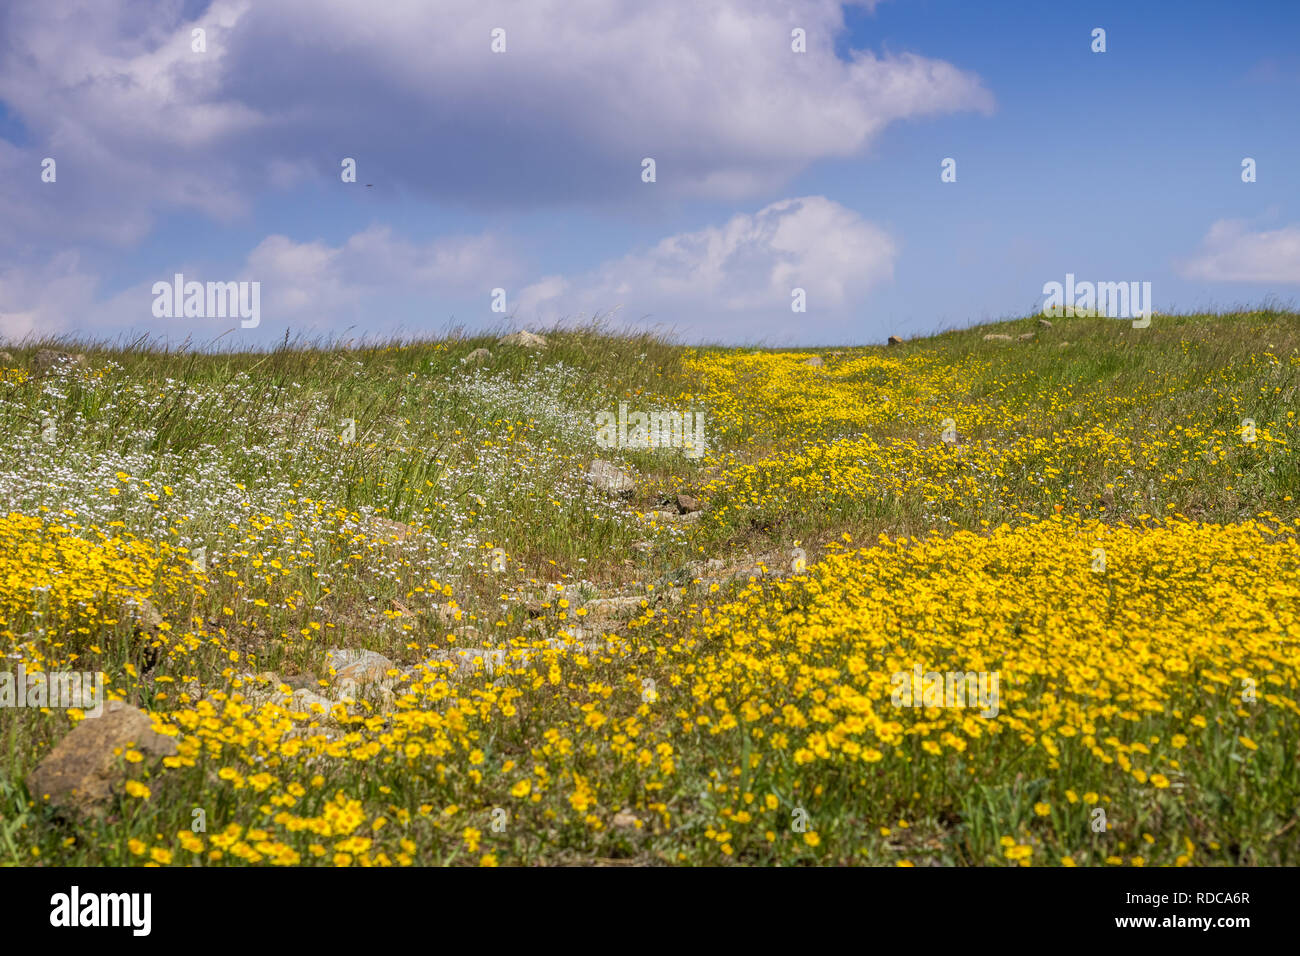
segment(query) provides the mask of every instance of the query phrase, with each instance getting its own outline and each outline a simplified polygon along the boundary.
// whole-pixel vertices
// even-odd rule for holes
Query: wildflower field
[[[37,766],[89,717],[79,708],[0,706],[0,861],[18,865],[826,864],[1088,866],[1300,864],[1300,508],[1300,315],[1253,313],[1156,317],[1148,329],[1106,318],[1021,319],[888,346],[803,350],[689,347],[587,327],[547,332],[540,347],[470,336],[361,348],[303,344],[255,354],[31,341],[0,355],[0,642],[10,670],[102,672],[108,696],[142,710],[173,747],[162,757],[128,744],[115,749],[111,797],[78,813],[30,787]],[[599,448],[592,421],[618,406],[704,413],[706,446],[697,458],[673,448]],[[990,675],[997,700],[953,702],[908,674]],[[613,494],[583,477],[597,458],[621,467],[635,487]],[[35,363],[42,349],[81,353]]]

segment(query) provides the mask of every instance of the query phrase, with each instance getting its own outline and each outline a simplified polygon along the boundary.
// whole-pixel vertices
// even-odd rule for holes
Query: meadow
[[[0,860],[9,865],[1295,865],[1300,862],[1300,508],[1300,314],[1157,315],[1148,329],[1107,318],[1021,318],[886,346],[803,349],[692,347],[592,326],[551,329],[540,346],[469,334],[371,345],[290,342],[268,352],[206,352],[148,344],[30,341],[0,351],[0,650],[28,672],[102,671],[109,696],[144,710],[175,751],[160,759],[120,746],[112,798],[78,813],[30,790],[31,773],[87,716],[76,708],[0,708]],[[595,417],[619,406],[704,413],[706,449],[600,447]],[[998,712],[928,700],[898,705],[895,675],[931,671],[997,675]],[[594,459],[613,461],[633,480],[622,495],[583,478]]]

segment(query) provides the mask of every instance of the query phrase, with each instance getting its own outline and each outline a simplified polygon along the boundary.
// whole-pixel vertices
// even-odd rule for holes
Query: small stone
[[[625,497],[631,497],[635,489],[635,482],[629,475],[616,465],[610,462],[598,459],[593,461],[588,471],[584,477],[587,482],[603,493]]]
[[[335,669],[334,679],[340,694],[353,696],[361,689],[370,685],[392,681],[387,672],[396,668],[394,663],[384,656],[370,650],[346,649],[330,649],[326,655],[327,663]]]
[[[547,340],[541,335],[522,330],[500,338],[499,343],[505,345],[516,345],[529,348],[543,348],[547,346]]]
[[[812,367],[821,367],[824,365],[824,361],[818,356],[813,356],[804,361],[804,365]]]
[[[615,597],[592,599],[583,606],[587,612],[585,619],[591,621],[604,620],[632,610],[640,611],[642,598],[635,596],[620,596]]]
[[[1052,328],[1054,323],[1044,318],[1039,318],[1037,321],[1038,326],[1042,328]]]
[[[294,690],[307,689],[315,689],[319,687],[318,678],[312,674],[297,674],[295,675],[285,675],[280,681]]]
[[[983,340],[987,342],[992,341],[1013,341],[1012,336],[998,333],[988,333],[983,336]]]
[[[114,751],[136,750],[145,757],[144,766],[177,753],[177,741],[153,730],[150,714],[119,701],[109,701],[101,717],[84,719],[47,754],[27,778],[28,790],[34,800],[58,806],[85,817],[99,810],[127,780],[126,765]]]
[[[683,514],[700,511],[701,506],[697,498],[691,496],[678,493],[676,496],[676,504],[679,511]]]
[[[319,694],[309,688],[300,688],[294,691],[286,707],[296,713],[306,713],[309,719],[330,715],[336,702]]]
[[[48,349],[40,349],[32,359],[32,368],[39,374],[61,364],[73,365],[77,363],[79,359],[84,359],[84,356],[73,356],[71,353]]]
[[[505,650],[475,649],[433,651],[429,660],[433,662],[452,662],[455,666],[450,675],[457,680],[483,670],[489,677],[494,675],[495,671],[505,663],[506,655]],[[430,668],[433,674],[446,675],[448,671],[444,667]],[[520,663],[527,663],[522,657]]]
[[[155,632],[164,622],[163,617],[156,607],[148,598],[137,596],[124,602],[124,610],[135,620],[138,632]]]
[[[375,531],[390,540],[398,543],[403,542],[414,533],[416,529],[409,525],[399,521],[380,517],[375,517],[372,521]]]
[[[7,351],[0,351],[0,362],[8,364],[12,364],[15,360],[13,355]]]
[[[626,829],[635,828],[639,821],[635,814],[625,810],[621,810],[612,818],[612,823],[615,828]]]
[[[891,346],[896,345],[903,344],[903,339],[895,335],[890,335],[886,343]]]
[[[464,363],[481,363],[490,359],[491,355],[490,351],[485,348],[476,348],[467,355],[462,361]]]
[[[1017,336],[1018,341],[1026,341],[1031,340],[1035,338],[1035,334],[1031,332],[1023,333]]]

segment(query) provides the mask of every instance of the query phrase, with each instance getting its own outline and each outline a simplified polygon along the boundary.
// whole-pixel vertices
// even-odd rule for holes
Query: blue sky
[[[574,0],[395,2],[288,0],[142,3],[17,1],[0,11],[0,268],[0,335],[161,336],[257,347],[290,335],[436,334],[451,325],[541,327],[612,311],[616,323],[672,330],[684,340],[799,345],[875,342],[1036,311],[1050,281],[1150,281],[1157,313],[1295,300],[1300,286],[1300,3],[1055,3],[900,0],[848,5],[818,0]],[[256,329],[222,317],[155,317],[153,285],[180,272],[189,280],[260,282],[261,308]],[[342,158],[357,160],[358,183],[340,181]],[[940,162],[955,159],[957,182],[940,182]],[[791,312],[792,289],[804,289],[808,311]],[[806,31],[806,53],[791,50],[791,29]],[[643,158],[655,158],[656,182],[642,182]],[[1255,159],[1257,181],[1242,182],[1243,158]],[[490,50],[493,28],[505,29],[505,52]],[[491,311],[495,288],[505,289],[506,314]],[[55,182],[41,181],[44,158],[56,160]],[[1092,31],[1101,27],[1107,51],[1094,53]]]

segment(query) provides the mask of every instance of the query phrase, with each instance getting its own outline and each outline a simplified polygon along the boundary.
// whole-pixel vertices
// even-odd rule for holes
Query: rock
[[[70,353],[48,349],[40,349],[32,359],[32,369],[38,373],[43,373],[56,366],[65,364],[69,365],[76,364],[80,360],[84,360],[84,356],[75,356]]]
[[[371,685],[393,684],[397,678],[389,676],[388,671],[397,669],[394,663],[384,656],[372,651],[355,649],[330,649],[326,655],[327,664],[335,669],[335,685],[341,696],[355,696],[358,691]]]
[[[610,462],[598,459],[593,461],[588,471],[584,477],[587,482],[603,493],[625,497],[630,497],[635,489],[635,482],[630,476],[616,465]]]
[[[46,755],[27,778],[28,790],[34,800],[55,805],[85,816],[100,809],[127,778],[126,768],[134,766],[115,754],[113,750],[136,750],[144,756],[146,765],[177,753],[177,741],[153,730],[150,716],[144,711],[118,701],[109,701],[101,717],[84,719]]]
[[[887,344],[891,346],[901,344],[903,344],[903,340],[899,337],[895,335],[891,335],[887,340]]]
[[[323,696],[308,688],[300,688],[295,690],[286,706],[290,711],[303,713],[307,714],[309,719],[330,715],[337,702]]]
[[[625,810],[621,810],[612,818],[612,823],[615,828],[625,829],[636,828],[639,822],[635,814]]]
[[[309,674],[298,674],[296,675],[287,675],[281,678],[281,682],[295,690],[305,689],[314,690],[319,687],[318,679],[315,675]]]
[[[1035,334],[1031,332],[1023,333],[1017,336],[1018,341],[1026,341],[1034,339]]]
[[[247,707],[258,708],[271,700],[281,700],[285,695],[280,691],[281,679],[274,671],[264,671],[250,674],[242,674],[238,676],[238,686],[232,686],[232,696],[239,693]]]
[[[498,342],[504,345],[516,345],[529,348],[543,348],[547,346],[547,341],[543,336],[522,330],[503,337]]]
[[[1054,323],[1044,318],[1039,318],[1037,322],[1038,326],[1042,328],[1052,328]]]
[[[636,596],[617,596],[619,597],[600,598],[587,601],[584,607],[587,612],[585,620],[594,621],[607,619],[630,610],[640,611],[643,598]]]
[[[477,649],[457,649],[433,652],[429,660],[433,662],[451,661],[455,666],[451,674],[452,679],[459,679],[473,674],[481,669],[490,677],[505,663],[506,655],[505,650]],[[440,675],[446,674],[446,668],[437,668],[433,672]]]
[[[7,351],[0,351],[0,362],[11,364],[15,361],[13,355]]]
[[[678,493],[676,496],[676,504],[679,511],[684,514],[700,511],[701,506],[697,498],[691,496]]]
[[[430,612],[443,627],[454,627],[461,626],[466,623],[468,619],[463,609],[456,605],[447,603],[431,605]]]
[[[1058,342],[1058,347],[1065,347],[1069,346],[1069,342],[1064,341],[1059,343]]]
[[[990,333],[983,336],[983,341],[1013,341],[1012,336],[1004,334],[994,333]]]
[[[138,632],[155,632],[165,620],[154,604],[147,598],[140,596],[136,596],[123,602],[123,609],[135,620]]]
[[[485,348],[476,348],[467,355],[462,361],[464,363],[481,363],[490,359],[491,355],[490,351]]]
[[[415,533],[416,529],[409,525],[399,521],[380,517],[372,518],[372,524],[376,533],[392,541],[400,543]]]
[[[824,361],[818,356],[812,356],[803,362],[804,365],[812,367],[821,367],[824,365]]]

